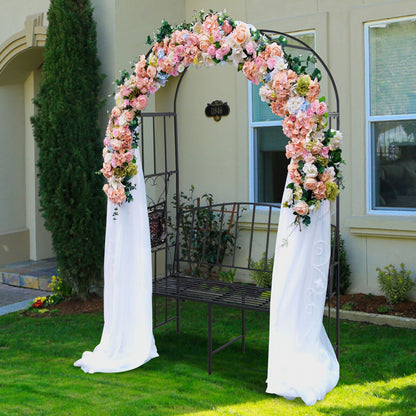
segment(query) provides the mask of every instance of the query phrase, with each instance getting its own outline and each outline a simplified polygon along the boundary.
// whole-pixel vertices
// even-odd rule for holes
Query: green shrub
[[[340,285],[339,290],[341,295],[346,294],[347,290],[351,286],[351,282],[350,277],[351,273],[350,266],[347,260],[347,254],[345,248],[344,240],[343,240],[340,235],[339,240],[339,253],[340,275]],[[334,243],[334,239],[332,234],[331,239],[331,245],[335,244]]]
[[[411,271],[407,271],[404,264],[402,262],[398,271],[395,266],[391,265],[387,266],[382,270],[379,268],[376,269],[378,273],[378,282],[382,291],[387,299],[392,305],[406,300],[408,293],[415,285],[415,281],[411,277]]]
[[[250,270],[250,276],[254,281],[258,287],[262,287],[269,288],[271,287],[272,279],[272,273],[274,261],[274,257],[268,258],[266,263],[266,253],[263,253],[262,258],[258,262],[250,261],[250,268],[255,270]]]
[[[38,166],[40,203],[46,229],[51,232],[53,246],[63,282],[72,289],[72,294],[88,296],[92,284],[102,279],[105,224],[105,197],[102,191],[102,178],[95,173],[102,167],[102,140],[98,125],[98,114],[101,103],[99,93],[103,78],[99,71],[99,61],[97,57],[96,30],[90,0],[51,0],[48,12],[48,25],[40,89],[35,101],[38,113],[32,119],[34,134],[39,150]]]
[[[225,257],[233,252],[236,242],[235,234],[232,230],[235,225],[235,217],[233,221],[229,215],[221,215],[221,213],[210,207],[215,203],[212,194],[204,194],[200,197],[194,196],[195,188],[192,184],[187,195],[182,191],[179,196],[179,209],[181,217],[179,229],[179,234],[181,254],[183,259],[189,259],[190,272],[193,276],[210,278],[227,281],[234,281],[235,271],[220,272],[218,265],[222,263]],[[175,234],[177,227],[170,216],[168,219],[170,231],[169,238],[171,242],[175,242]],[[174,209],[176,207],[178,200],[174,195],[173,202]]]

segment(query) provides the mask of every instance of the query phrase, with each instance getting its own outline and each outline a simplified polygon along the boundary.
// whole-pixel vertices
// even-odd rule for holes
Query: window
[[[249,82],[249,114],[251,151],[250,172],[250,199],[257,202],[274,202],[280,204],[284,189],[285,182],[287,174],[287,166],[289,162],[286,157],[286,152],[285,147],[288,141],[282,130],[281,123],[282,119],[273,114],[268,105],[261,101],[259,94],[260,85],[255,85]],[[293,35],[313,48],[315,48],[315,32],[299,32]],[[302,55],[302,50],[295,49],[287,47],[286,52],[295,56]],[[289,43],[294,44],[294,41],[290,40]]]
[[[414,52],[416,37],[416,17],[368,23],[366,25],[366,108],[367,124],[369,188],[369,210],[382,212],[391,211],[416,211],[416,56]]]

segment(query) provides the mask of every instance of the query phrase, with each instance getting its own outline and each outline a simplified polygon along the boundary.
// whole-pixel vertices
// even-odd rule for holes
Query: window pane
[[[370,111],[370,115],[387,115],[410,114],[416,113],[416,92],[414,88],[416,81],[416,55],[414,51],[416,39],[416,22],[413,18],[389,23],[387,22],[374,24],[369,27],[369,43]]]
[[[282,119],[273,114],[270,108],[266,103],[261,101],[259,94],[259,90],[261,85],[252,84],[252,106],[253,110],[252,119],[254,122],[271,121],[277,121]],[[314,32],[310,32],[297,35],[295,33],[294,35],[301,40],[314,49],[315,41],[315,36]],[[309,55],[306,51],[301,50],[288,47],[285,51],[293,56],[299,56],[301,55],[305,57]],[[296,44],[293,40],[289,39],[289,43]]]
[[[257,138],[257,188],[258,202],[271,202],[280,203],[283,194],[285,182],[287,174],[287,167],[289,162],[285,155],[285,149],[288,139],[283,133],[281,126],[277,127],[264,127],[255,129],[255,135]]]
[[[277,121],[282,119],[275,115],[271,110],[267,103],[261,101],[259,94],[259,90],[262,84],[256,85],[251,83],[252,89],[252,107],[253,111],[252,118],[254,122],[273,121]]]
[[[371,127],[372,133],[373,153],[374,157],[373,162],[374,179],[373,204],[373,209],[386,209],[393,208],[412,209],[416,208],[416,120],[394,122],[392,121],[372,123]]]

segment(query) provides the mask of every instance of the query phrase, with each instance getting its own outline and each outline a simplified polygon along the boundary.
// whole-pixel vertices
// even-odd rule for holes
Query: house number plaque
[[[213,118],[217,123],[224,116],[228,116],[230,112],[230,109],[227,103],[220,100],[216,100],[206,105],[205,114],[208,117],[213,117]]]

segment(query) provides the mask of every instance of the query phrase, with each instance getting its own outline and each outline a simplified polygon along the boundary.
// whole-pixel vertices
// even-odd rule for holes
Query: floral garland
[[[306,66],[301,66],[301,61],[286,54],[283,49],[287,40],[281,36],[277,39],[263,35],[251,25],[233,20],[224,13],[207,13],[201,11],[192,23],[172,27],[165,21],[154,36],[152,50],[147,56],[141,55],[131,74],[123,70],[120,80],[116,81],[118,88],[115,98],[116,104],[111,113],[104,141],[102,173],[108,181],[103,188],[108,197],[117,207],[132,200],[131,190],[135,188],[131,180],[137,173],[137,166],[133,151],[138,146],[139,132],[139,119],[141,112],[147,105],[149,96],[165,85],[170,76],[176,77],[192,64],[210,66],[225,62],[232,62],[251,82],[262,85],[260,89],[260,98],[269,105],[273,113],[284,118],[282,124],[284,133],[289,139],[286,149],[286,158],[291,159],[288,169],[291,182],[287,186],[283,199],[283,206],[293,208],[296,223],[310,224],[310,213],[319,207],[321,200],[334,201],[339,193],[338,183],[342,180],[340,170],[342,133],[336,130],[326,129],[328,113],[324,97],[318,98],[320,91],[318,79],[321,75],[316,68],[312,75],[306,74]],[[147,43],[152,44],[152,40],[149,35]]]

